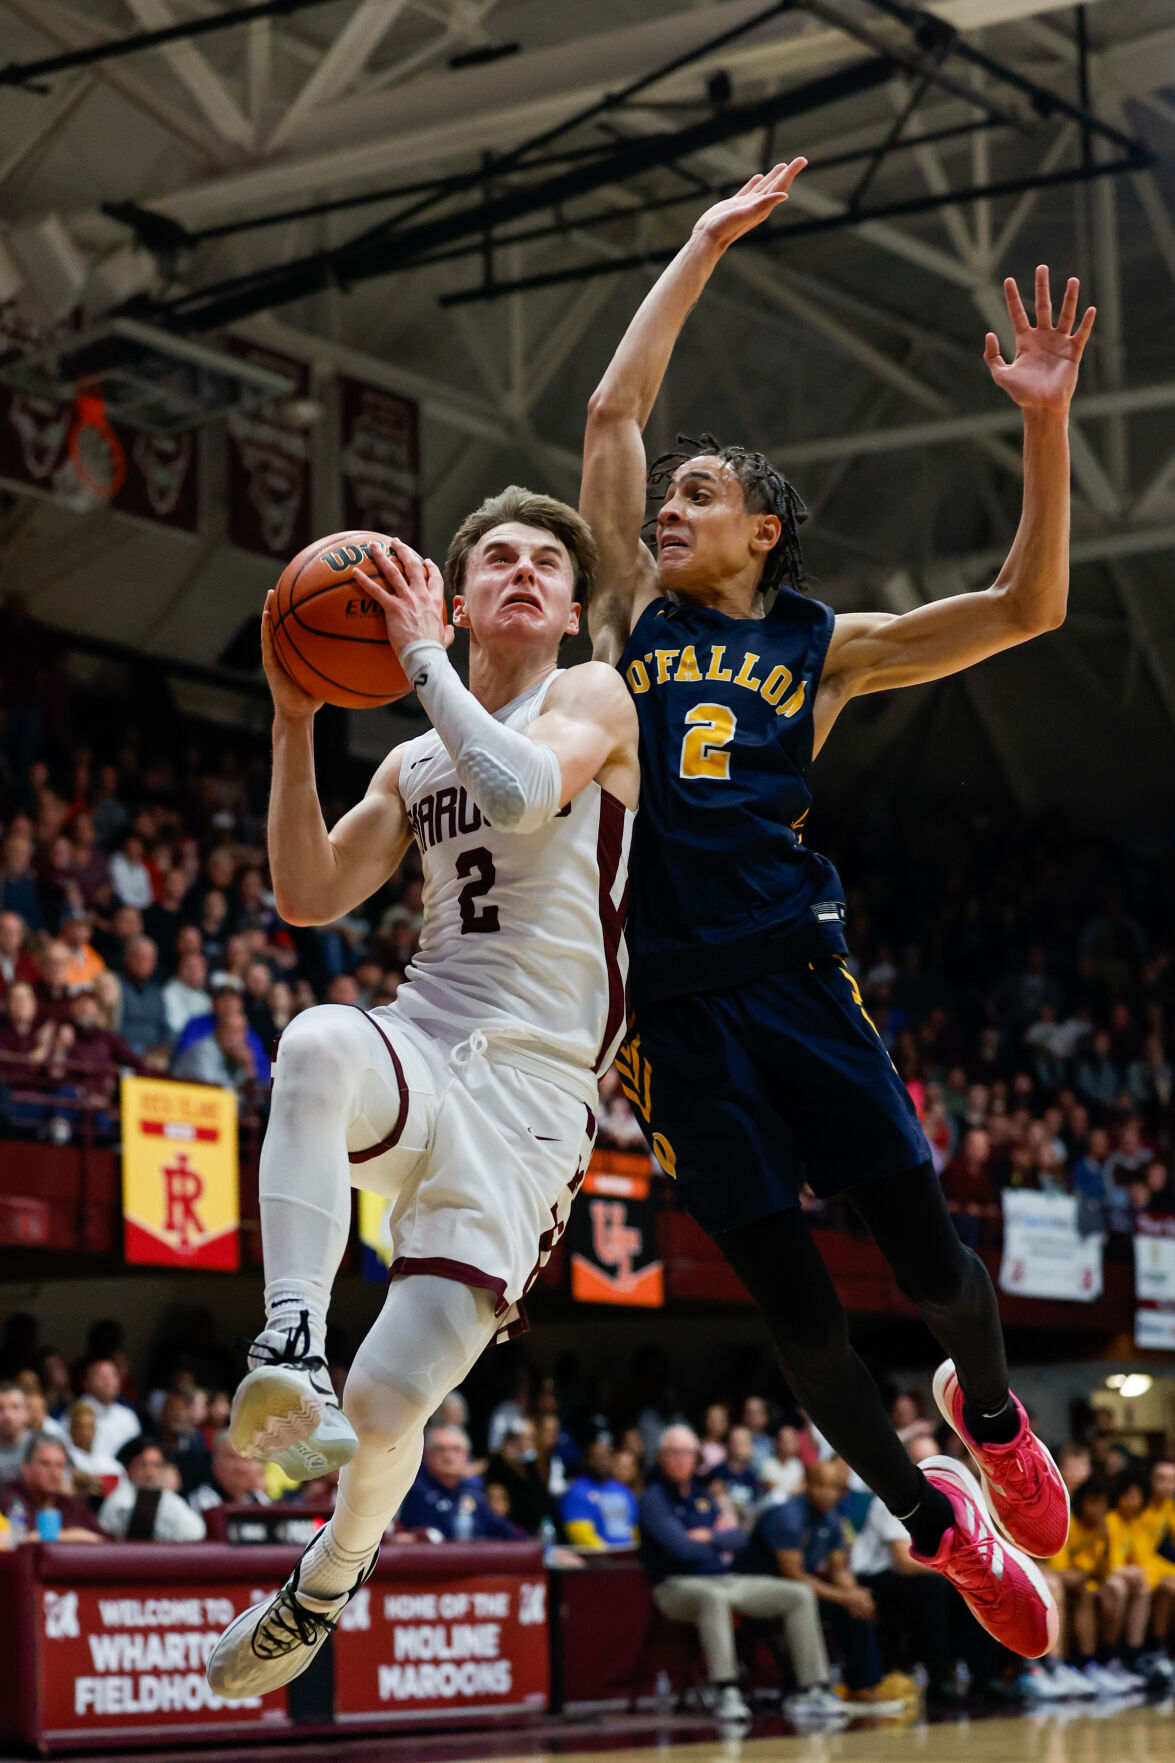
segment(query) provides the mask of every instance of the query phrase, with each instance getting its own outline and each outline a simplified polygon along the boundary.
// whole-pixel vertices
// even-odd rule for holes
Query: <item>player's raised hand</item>
[[[740,190],[706,210],[695,224],[693,232],[724,250],[737,239],[758,225],[786,201],[792,184],[808,162],[801,156],[789,162],[778,164],[767,174],[755,173]]]
[[[275,594],[271,589],[267,595],[262,615],[261,640],[262,662],[277,714],[291,721],[312,718],[322,706],[322,700],[316,700],[304,691],[283,668],[277,656],[274,637],[275,607]]]
[[[439,641],[448,649],[456,633],[446,619],[443,574],[432,560],[423,558],[399,539],[390,538],[387,551],[373,544],[369,558],[375,570],[371,573],[357,569],[351,571],[357,586],[370,593],[383,608],[390,642],[399,656],[410,644],[420,641]]]
[[[1015,335],[1015,353],[1011,364],[1004,359],[995,332],[987,333],[984,356],[993,378],[1021,408],[1066,412],[1077,383],[1080,361],[1094,324],[1096,309],[1090,306],[1074,330],[1079,296],[1078,278],[1069,278],[1056,325],[1053,319],[1048,266],[1039,265],[1035,277],[1035,326],[1029,321],[1015,279],[1008,277],[1004,284],[1006,300]]]

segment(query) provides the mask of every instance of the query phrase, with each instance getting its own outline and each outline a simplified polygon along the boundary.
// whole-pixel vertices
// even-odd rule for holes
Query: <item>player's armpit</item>
[[[1043,633],[1047,626],[1024,622],[1017,601],[1000,585],[935,601],[901,614],[855,614],[837,617],[820,687],[833,688],[845,698],[942,679]]]
[[[570,803],[593,778],[628,806],[635,809],[639,793],[638,726],[635,707],[619,675],[609,666],[594,660],[569,670],[553,684],[541,713],[527,731],[531,740],[552,748],[559,762],[562,779],[561,807]]]

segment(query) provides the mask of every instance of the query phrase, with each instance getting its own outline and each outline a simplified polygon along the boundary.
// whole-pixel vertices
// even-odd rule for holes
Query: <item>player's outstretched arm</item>
[[[711,207],[698,220],[689,240],[653,286],[630,324],[588,407],[580,508],[600,547],[601,563],[588,617],[596,659],[614,666],[639,614],[656,595],[656,565],[641,537],[645,514],[647,471],[643,435],[681,328],[727,247],[785,202],[791,184],[807,162],[800,158],[753,177],[735,195]]]
[[[842,702],[855,695],[934,680],[962,670],[992,655],[1058,627],[1065,619],[1069,580],[1070,472],[1068,416],[1082,355],[1094,325],[1095,309],[1089,308],[1075,329],[1080,284],[1070,278],[1056,324],[1053,320],[1048,271],[1042,264],[1035,273],[1036,326],[1030,324],[1014,280],[1005,281],[1005,293],[1017,343],[1013,362],[1004,361],[994,332],[986,336],[985,357],[994,381],[1021,407],[1024,417],[1024,487],[1021,520],[1009,553],[992,587],[933,602],[902,615],[866,614],[838,617],[822,678],[817,717],[819,740]]]
[[[314,762],[313,719],[321,705],[299,689],[279,665],[272,641],[272,593],[267,599],[262,622],[262,660],[274,700],[273,769],[268,821],[268,851],[277,909],[285,921],[298,926],[329,923],[369,898],[397,868],[411,841],[411,832],[398,787],[401,749],[396,749],[379,767],[364,798],[328,833],[317,793]]]

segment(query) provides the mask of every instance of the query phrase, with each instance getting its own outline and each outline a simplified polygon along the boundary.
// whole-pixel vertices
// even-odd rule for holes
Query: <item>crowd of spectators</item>
[[[571,1572],[602,1553],[637,1553],[663,1618],[698,1628],[702,1693],[719,1720],[737,1724],[748,1713],[733,1617],[775,1625],[788,1676],[788,1710],[796,1722],[900,1712],[919,1694],[945,1707],[976,1700],[1104,1699],[1175,1682],[1170,1650],[1175,1609],[1175,1459],[1152,1438],[1144,1456],[1137,1435],[1119,1433],[1108,1408],[1075,1408],[1072,1439],[1051,1441],[1072,1497],[1073,1519],[1065,1550],[1043,1566],[1064,1619],[1050,1656],[1029,1666],[1002,1651],[975,1622],[947,1582],[912,1559],[908,1535],[798,1410],[778,1411],[764,1395],[683,1406],[665,1380],[665,1366],[642,1349],[622,1390],[603,1380],[582,1390],[572,1366],[539,1378],[518,1361],[495,1402],[476,1389],[476,1420],[463,1390],[451,1392],[427,1426],[419,1474],[386,1540],[458,1543],[534,1537],[546,1545],[548,1563]],[[75,1365],[41,1343],[31,1317],[12,1317],[0,1350],[0,1546],[36,1539],[199,1542],[215,1507],[246,1504],[328,1512],[334,1503],[337,1476],[295,1486],[276,1467],[247,1461],[234,1450],[227,1428],[232,1368],[210,1318],[201,1312],[177,1325],[140,1389],[117,1322],[96,1322]],[[892,1421],[915,1462],[938,1451],[962,1456],[962,1444],[916,1391],[892,1393]],[[347,1371],[333,1350],[330,1373],[341,1391]]]
[[[419,938],[422,880],[414,849],[397,877],[354,913],[327,927],[291,928],[277,916],[264,858],[268,760],[263,739],[244,733],[231,739],[180,719],[161,697],[110,740],[108,706],[45,684],[41,710],[24,689],[6,704],[4,692],[18,676],[50,678],[53,644],[9,599],[5,682],[0,702],[0,1130],[65,1138],[86,1118],[88,1132],[116,1136],[118,1071],[157,1071],[232,1086],[263,1108],[274,1038],[297,1012],[320,1000],[368,1005],[392,1000]],[[843,825],[826,818],[811,836],[839,862],[847,883],[851,963],[868,1010],[917,1102],[947,1194],[970,1243],[996,1238],[1002,1189],[1028,1187],[1077,1195],[1082,1230],[1128,1235],[1139,1211],[1172,1212],[1175,981],[1170,864],[1137,860],[1055,822],[1013,828],[920,814],[907,826],[876,826],[860,815]],[[614,1071],[605,1078],[598,1117],[603,1145],[640,1151],[644,1142]],[[362,777],[337,756],[322,768],[329,821],[362,789]]]

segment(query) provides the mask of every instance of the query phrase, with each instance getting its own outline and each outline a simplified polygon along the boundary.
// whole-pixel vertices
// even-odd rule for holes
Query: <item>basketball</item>
[[[294,557],[283,571],[275,591],[274,645],[281,666],[305,692],[334,706],[349,708],[375,707],[398,699],[411,689],[389,640],[383,610],[376,599],[360,591],[351,573],[357,566],[367,575],[375,572],[370,560],[372,545],[388,546],[387,534],[352,529],[320,538]]]

